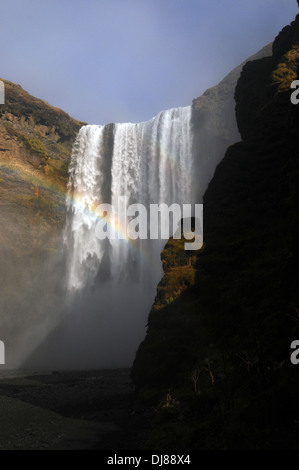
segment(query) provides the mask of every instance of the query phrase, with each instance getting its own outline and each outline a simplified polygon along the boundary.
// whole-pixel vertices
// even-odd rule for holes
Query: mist
[[[5,345],[6,365],[1,369],[50,370],[114,368],[131,366],[138,346],[145,336],[148,314],[155,297],[157,285],[163,274],[159,254],[166,241],[156,240],[156,259],[143,273],[143,280],[137,278],[120,280],[116,283],[98,276],[93,286],[76,293],[67,290],[67,266],[65,249],[62,235],[60,241],[60,248],[55,255],[44,255],[42,259],[32,256],[25,260],[17,257],[8,251],[2,251],[0,272],[1,284],[0,298],[1,320],[0,326],[1,338]]]
[[[106,282],[92,291],[87,291],[78,295],[72,301],[71,305],[65,309],[61,322],[48,336],[43,342],[28,358],[23,365],[24,368],[45,369],[91,369],[128,367],[132,365],[136,351],[146,332],[147,316],[155,295],[156,286],[131,281],[123,284],[113,284]]]
[[[10,240],[10,247],[1,250],[0,280],[1,340],[5,342],[7,368],[44,369],[50,370],[130,367],[140,344],[145,335],[148,315],[155,298],[157,286],[163,275],[160,255],[166,240],[143,240],[139,246],[123,241],[121,245],[98,243],[95,251],[95,219],[92,213],[96,201],[112,202],[117,195],[128,196],[128,203],[143,202],[150,203],[202,203],[204,193],[228,146],[240,140],[235,117],[234,89],[242,68],[242,64],[217,85],[193,101],[192,107],[164,111],[148,123],[99,126],[86,126],[78,135],[70,167],[70,188],[90,205],[90,212],[71,198],[66,199],[66,222],[63,231],[54,242],[51,236],[43,242],[43,248],[34,249],[38,231],[26,236],[32,240],[32,249],[29,255],[17,255],[14,248],[22,241],[22,237],[28,230],[20,209],[12,219],[13,210],[2,211],[2,224],[8,232],[5,239]],[[257,54],[254,59],[271,54],[271,44]],[[87,141],[91,147],[87,151]],[[73,290],[73,285],[81,287]]]
[[[1,278],[0,301],[1,319],[0,323],[1,339],[5,343],[6,361],[6,369],[21,367],[26,359],[47,336],[52,329],[59,323],[64,314],[64,304],[65,294],[63,286],[64,271],[65,267],[59,253],[53,256],[43,255],[41,260],[38,254],[20,258],[11,251],[1,251]]]
[[[139,125],[122,125],[115,133],[115,127],[110,125],[101,131],[95,126],[89,126],[76,138],[85,143],[83,149],[75,143],[70,170],[71,191],[78,193],[77,177],[80,185],[79,192],[85,202],[84,206],[71,197],[66,200],[66,225],[56,242],[56,251],[44,254],[33,249],[31,256],[18,258],[9,251],[4,252],[0,273],[2,278],[1,309],[4,313],[1,322],[1,331],[6,348],[6,367],[39,370],[89,369],[131,367],[137,350],[145,335],[148,316],[156,294],[157,285],[161,280],[163,273],[160,255],[166,240],[143,240],[133,244],[126,240],[107,242],[96,241],[95,232],[96,221],[92,209],[97,198],[113,202],[111,187],[114,195],[126,195],[129,203],[143,201],[158,203],[184,203],[201,202],[204,191],[225,151],[227,144],[233,142],[238,136],[233,111],[232,89],[221,111],[220,119],[224,118],[229,102],[231,119],[224,122],[233,129],[228,139],[216,138],[209,123],[214,123],[213,106],[206,115],[202,113],[199,125],[193,110],[194,129],[192,135],[185,130],[180,130],[180,121],[177,116],[184,116],[182,123],[187,129],[191,123],[190,109],[166,111],[155,120]],[[144,172],[136,171],[139,153],[131,153],[134,147],[139,148]],[[124,165],[122,175],[119,171],[123,158],[131,168],[128,173]],[[187,163],[189,158],[193,160],[195,180]],[[143,140],[137,145],[139,130]],[[182,160],[182,141],[185,146]],[[90,139],[90,150],[85,144]],[[174,159],[169,167],[169,156]],[[162,175],[162,179],[156,179],[158,174]],[[146,173],[150,164],[151,172]]]

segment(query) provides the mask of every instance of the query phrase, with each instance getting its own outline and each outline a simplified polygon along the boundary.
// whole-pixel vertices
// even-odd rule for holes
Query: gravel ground
[[[74,450],[78,449],[115,450],[138,450],[143,449],[152,427],[152,411],[141,409],[134,402],[134,389],[130,380],[130,369],[116,369],[97,371],[72,371],[45,373],[3,372],[0,376],[0,450],[20,449],[57,449]]]

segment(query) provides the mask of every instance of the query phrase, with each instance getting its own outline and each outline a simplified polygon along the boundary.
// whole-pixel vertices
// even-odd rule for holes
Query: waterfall
[[[163,275],[160,254],[167,240],[139,239],[132,241],[125,237],[121,225],[113,228],[120,236],[113,239],[100,239],[95,235],[99,218],[97,209],[100,204],[108,204],[117,212],[123,212],[130,204],[139,203],[148,208],[150,204],[192,204],[192,166],[190,122],[191,116],[191,106],[163,111],[149,121],[135,124],[130,123],[82,126],[74,143],[69,170],[68,194],[66,199],[67,213],[64,239],[67,261],[68,314],[63,316],[61,323],[43,345],[44,351],[51,351],[50,367],[67,368],[84,368],[127,367],[131,365],[137,348],[144,337],[148,313],[153,302],[157,285]],[[120,195],[126,207],[118,207]]]
[[[98,240],[95,234],[97,221],[96,208],[100,203],[110,203],[117,215],[119,196],[125,197],[127,207],[134,203],[140,203],[147,207],[151,204],[192,203],[192,161],[190,124],[191,114],[191,106],[163,111],[149,121],[135,124],[130,123],[112,124],[104,126],[88,125],[81,128],[74,144],[69,171],[67,206],[67,222],[64,237],[68,255],[68,290],[73,291],[80,290],[93,285],[99,278],[101,283],[108,279],[125,281],[129,278],[143,279],[146,274],[151,278],[151,271],[156,271],[160,261],[160,252],[166,241],[139,240],[133,244],[126,239]],[[151,269],[147,266],[150,259]]]

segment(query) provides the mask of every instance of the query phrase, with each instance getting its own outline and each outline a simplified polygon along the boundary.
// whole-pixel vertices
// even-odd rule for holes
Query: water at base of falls
[[[64,234],[64,243],[67,261],[67,289],[70,298],[68,310],[57,327],[47,339],[35,356],[34,365],[38,367],[38,354],[41,358],[41,365],[47,366],[47,355],[50,368],[69,368],[126,367],[131,365],[136,351],[145,334],[148,313],[155,297],[156,287],[162,276],[160,253],[167,240],[144,240],[133,243],[127,239],[99,240],[95,235],[97,220],[96,207],[102,203],[111,204],[117,213],[118,196],[125,197],[128,205],[140,203],[147,207],[151,204],[189,204],[193,202],[191,135],[190,126],[191,106],[163,111],[150,121],[136,124],[111,124],[104,126],[89,125],[81,128],[74,144],[69,171],[67,206],[67,219]]]

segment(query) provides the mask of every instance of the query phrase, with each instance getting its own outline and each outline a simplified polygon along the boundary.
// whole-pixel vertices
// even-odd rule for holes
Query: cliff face
[[[74,120],[65,113],[30,95],[18,85],[2,80],[5,84],[5,104],[0,106],[0,257],[0,337],[5,343],[7,356],[10,366],[19,365],[42,338],[47,327],[50,328],[59,318],[63,294],[62,289],[63,263],[58,249],[61,244],[61,237],[65,214],[65,195],[67,179],[67,170],[73,142],[82,123]]]
[[[216,167],[223,157],[227,147],[240,139],[236,121],[234,95],[235,87],[243,67],[247,61],[255,60],[266,57],[271,56],[272,52],[272,44],[268,44],[256,54],[250,57],[244,62],[233,70],[217,85],[205,91],[203,95],[193,100],[192,107],[192,126],[194,138],[193,145],[193,150],[197,185],[195,197],[198,202],[201,202],[204,193],[213,176]]]
[[[0,250],[7,250],[15,256],[30,256],[39,252],[53,251],[57,245],[57,239],[64,220],[64,202],[68,168],[72,146],[78,131],[84,123],[74,120],[63,111],[53,107],[43,101],[32,96],[17,85],[3,79],[5,86],[5,105],[0,105],[0,219],[1,225]],[[200,97],[194,100],[192,106],[192,123],[195,137],[194,144],[194,159],[198,164],[198,191],[201,197],[214,172],[216,166],[223,156],[224,149],[239,137],[234,114],[233,96],[235,84],[243,66],[239,66],[216,86],[208,90]],[[107,148],[107,155],[112,153],[112,137],[115,128],[112,123],[106,127],[105,144]],[[270,44],[253,57],[259,58],[270,54]],[[108,191],[106,199],[109,203],[110,195]],[[110,181],[104,182],[108,189]]]
[[[83,123],[74,120],[61,110],[54,108],[43,101],[31,96],[18,85],[2,80],[5,85],[5,105],[0,105],[0,200],[1,246],[13,252],[18,256],[32,254],[33,250],[54,248],[57,233],[61,227],[64,219],[64,195],[67,178],[67,171],[72,145],[79,129]]]
[[[290,82],[298,77],[299,65],[299,15],[296,20],[282,31],[274,41],[272,57],[251,61],[245,65],[236,88],[236,113],[239,130],[243,141],[229,147],[224,158],[218,166],[204,197],[204,247],[196,254],[194,283],[164,308],[152,309],[149,318],[147,335],[137,353],[132,373],[140,398],[155,404],[157,411],[157,425],[149,444],[151,448],[204,449],[256,449],[299,448],[296,420],[299,412],[296,391],[299,384],[297,369],[290,363],[290,344],[298,335],[298,257],[299,221],[298,200],[299,108],[290,103]],[[179,246],[176,256],[178,266]]]

